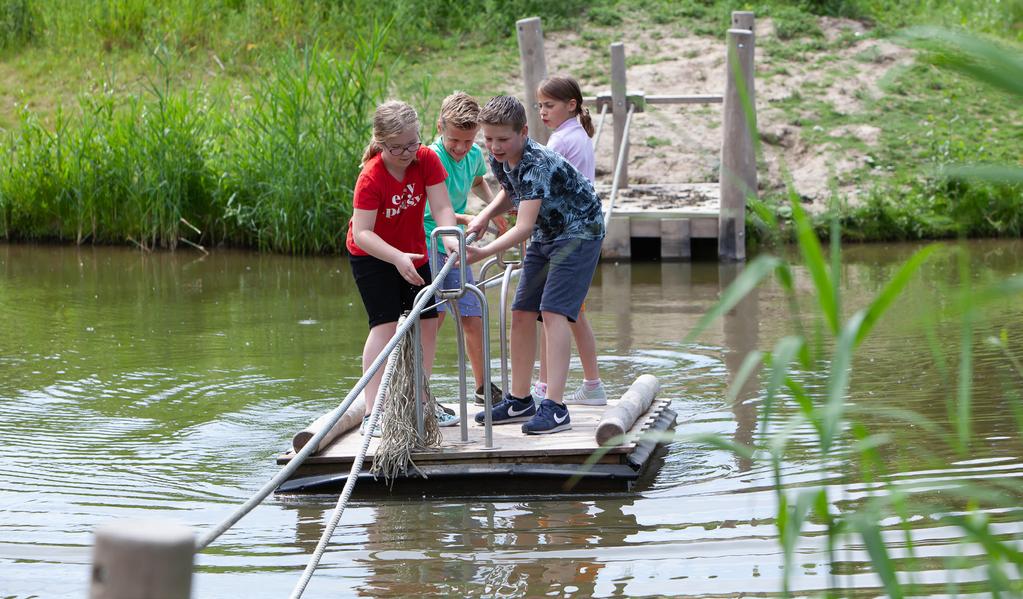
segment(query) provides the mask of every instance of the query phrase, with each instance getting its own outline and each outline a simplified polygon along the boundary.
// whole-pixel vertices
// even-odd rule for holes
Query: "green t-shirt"
[[[428,147],[435,152],[440,159],[447,173],[445,182],[453,209],[456,214],[464,214],[467,208],[469,194],[476,177],[483,177],[486,173],[486,166],[481,149],[475,144],[461,161],[456,162],[444,148],[442,138],[438,138]],[[425,212],[424,225],[428,249],[432,232],[437,226],[431,214],[428,203]],[[444,248],[440,247],[440,252],[444,254]]]

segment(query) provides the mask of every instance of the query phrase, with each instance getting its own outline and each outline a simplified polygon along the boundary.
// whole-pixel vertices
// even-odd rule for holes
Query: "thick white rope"
[[[289,478],[318,447],[320,442],[333,427],[387,359],[402,337],[412,326],[415,320],[433,299],[435,293],[454,264],[455,260],[448,260],[434,278],[431,284],[426,287],[431,292],[423,294],[419,302],[413,306],[407,319],[398,326],[395,333],[339,406],[330,415],[324,425],[284,467],[251,497],[224,520],[196,540],[196,553],[203,550],[258,505],[282,483]],[[466,242],[470,242],[476,238],[470,235]]]
[[[369,428],[363,435],[361,447],[354,460],[344,487],[331,518],[326,526],[316,547],[300,579],[293,590],[290,599],[297,599],[301,597],[324,553],[331,537],[337,526],[352,494],[356,482],[361,471],[364,460],[373,436],[370,431],[375,429],[389,388],[391,379],[401,351],[400,347],[392,351],[388,359],[376,400],[368,421],[365,425]],[[410,343],[407,339],[406,345]]]

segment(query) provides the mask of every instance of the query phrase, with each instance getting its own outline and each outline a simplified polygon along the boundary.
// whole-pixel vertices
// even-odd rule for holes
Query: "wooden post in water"
[[[721,157],[720,188],[720,206],[718,232],[718,260],[731,261],[742,261],[746,259],[745,244],[745,210],[747,194],[755,197],[757,188],[756,160],[753,135],[756,125],[754,82],[754,55],[753,34],[751,30],[729,29],[727,35],[726,81],[723,105],[723,135]]]
[[[525,88],[525,101],[528,131],[530,137],[538,142],[546,144],[549,134],[540,117],[539,112],[535,107],[537,101],[536,90],[540,82],[547,77],[547,70],[545,58],[543,37],[540,17],[531,17],[517,21],[517,30],[521,67]]]
[[[619,189],[624,189],[628,187],[628,148],[621,155],[621,146],[624,140],[625,130],[625,123],[628,113],[626,68],[624,44],[620,41],[610,44],[611,62],[611,71],[612,113],[614,128],[614,138],[613,161],[617,161],[620,155],[622,160]],[[618,165],[613,162],[611,171],[614,172]]]
[[[195,544],[195,535],[189,527],[165,521],[145,520],[121,520],[102,525],[95,531],[90,599],[186,599],[190,597]]]

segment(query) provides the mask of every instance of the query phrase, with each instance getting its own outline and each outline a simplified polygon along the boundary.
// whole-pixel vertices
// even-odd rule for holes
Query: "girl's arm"
[[[474,232],[480,237],[486,232],[487,225],[491,219],[506,212],[511,209],[514,205],[510,197],[503,188],[484,209],[484,210],[473,219],[467,227],[466,234]]]
[[[488,205],[493,202],[494,195],[489,185],[483,177],[476,177],[472,186],[472,190],[476,196],[483,200]],[[503,216],[496,216],[492,219],[498,231],[497,236],[503,235],[508,230],[508,225]],[[464,224],[471,223],[471,219]]]
[[[451,205],[449,196],[447,190],[446,183],[442,182],[426,187],[427,200],[429,204],[431,213],[438,226],[455,226],[457,223],[455,213]],[[458,250],[458,241],[454,237],[448,236],[443,236],[442,241],[449,256],[457,254]]]
[[[389,263],[393,264],[405,280],[414,285],[424,285],[425,283],[416,270],[414,261],[422,258],[423,254],[407,253],[399,250],[382,239],[374,230],[377,211],[355,208],[353,212],[352,222],[353,238],[357,246],[372,256]]]
[[[494,195],[489,185],[481,175],[475,178],[471,188],[474,194],[481,199],[488,205],[492,202]]]
[[[518,214],[515,225],[493,242],[483,247],[467,247],[468,258],[470,262],[476,262],[487,257],[509,249],[528,239],[532,234],[535,222],[539,212],[541,203],[541,199],[525,200],[519,202]]]

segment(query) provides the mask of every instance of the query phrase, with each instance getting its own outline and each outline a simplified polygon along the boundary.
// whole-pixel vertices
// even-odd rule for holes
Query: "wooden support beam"
[[[627,216],[612,216],[608,225],[605,238],[602,247],[602,259],[631,259],[631,237],[630,218]]]
[[[546,143],[549,137],[549,133],[539,116],[539,112],[535,107],[537,100],[536,91],[541,81],[547,77],[547,71],[540,17],[531,17],[517,21],[517,29],[521,68],[525,89],[525,104],[529,137],[541,143]]]
[[[621,148],[625,133],[625,124],[628,112],[627,95],[626,66],[624,44],[620,42],[611,43],[610,50],[611,54],[612,108],[614,131],[614,139],[613,156],[616,161],[620,155],[623,161],[619,189],[624,189],[628,187],[628,147],[622,155]],[[617,164],[612,164],[612,173],[617,168]]]
[[[720,184],[721,188],[718,230],[718,249],[719,261],[742,261],[746,259],[745,244],[745,209],[747,196],[755,197],[757,188],[756,161],[754,139],[756,124],[753,33],[747,30],[729,29],[727,35],[726,84],[723,107],[723,137],[722,142]]]
[[[636,91],[629,91],[626,97],[627,104],[633,102],[636,106],[636,112],[643,112],[645,106],[641,104],[653,104],[661,105],[676,104],[719,104],[723,102],[723,96],[711,94],[695,95],[646,95]],[[606,104],[610,107],[612,103],[612,96],[608,91],[595,96],[584,96],[583,102],[595,105],[598,113],[602,105]],[[642,98],[642,103],[637,101]]]
[[[661,233],[661,257],[662,261],[677,260],[689,260],[691,256],[691,219],[661,219],[660,223]]]

